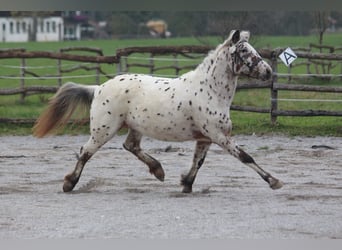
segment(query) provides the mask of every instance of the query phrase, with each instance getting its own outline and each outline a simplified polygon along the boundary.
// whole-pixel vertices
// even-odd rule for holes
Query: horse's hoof
[[[182,193],[191,193],[192,191],[192,187],[193,181],[188,181],[187,175],[183,175],[182,173],[181,178],[181,184],[183,187]]]
[[[64,181],[63,187],[63,191],[66,192],[71,192],[73,189],[75,185],[74,185],[71,183],[67,181]]]
[[[165,175],[164,171],[162,167],[159,167],[155,169],[153,173],[156,178],[162,182],[164,181]]]
[[[67,177],[66,175],[64,179],[63,190],[64,192],[68,192],[72,191],[76,184],[77,184],[78,180],[74,180],[76,179],[71,176],[72,175],[67,175]]]
[[[192,193],[192,186],[184,186],[182,192],[183,193]]]
[[[273,177],[269,179],[269,183],[270,187],[274,190],[279,189],[283,186],[283,183],[279,180]]]

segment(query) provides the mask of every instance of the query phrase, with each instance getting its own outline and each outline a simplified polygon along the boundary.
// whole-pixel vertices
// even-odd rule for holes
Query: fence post
[[[154,73],[154,55],[152,52],[150,55],[150,74],[153,75]]]
[[[122,65],[121,67],[122,62],[122,58],[120,57],[119,56],[118,62],[116,64],[117,71],[117,75],[121,74],[122,70]]]
[[[21,93],[20,102],[20,103],[24,103],[26,95],[26,92],[24,92],[25,84],[25,73],[26,63],[25,58],[21,58],[20,76],[20,88],[21,88],[23,92]]]
[[[61,59],[57,59],[57,69],[58,77],[57,84],[58,82],[58,87],[61,87],[62,85],[62,61]],[[59,49],[59,51],[57,52],[62,53],[63,51],[63,49]]]
[[[276,124],[277,120],[277,116],[276,113],[278,106],[277,100],[278,96],[278,92],[275,88],[274,90],[274,84],[277,83],[278,78],[277,75],[278,72],[277,71],[278,67],[277,62],[277,56],[275,51],[274,51],[271,56],[271,66],[273,71],[271,89],[271,108],[270,112],[271,118],[271,123],[272,125]]]
[[[125,56],[123,59],[123,64],[121,64],[121,74],[123,73],[127,73],[129,70],[128,60],[128,56]]]
[[[100,63],[97,63],[96,70],[96,84],[99,85],[100,85]]]
[[[62,71],[61,66],[62,68],[61,63],[61,59],[57,59],[57,67],[58,73],[57,71],[58,77],[58,86],[60,87],[62,84]]]
[[[180,70],[179,71],[179,66],[177,58],[177,53],[174,53],[173,55],[174,59],[174,63],[175,71],[176,75],[179,76]]]

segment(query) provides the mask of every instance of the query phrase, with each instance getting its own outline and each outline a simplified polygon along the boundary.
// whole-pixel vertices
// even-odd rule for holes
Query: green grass
[[[261,114],[246,112],[231,111],[231,113],[233,124],[233,134],[245,134],[249,135],[254,134],[260,135],[271,134],[280,134],[288,136],[331,136],[342,137],[342,121],[341,117],[278,117],[277,124],[273,125],[270,124],[270,116],[267,114]]]
[[[342,136],[342,117],[278,117],[278,123],[271,126],[269,114],[231,111],[234,129],[233,134],[262,134],[279,133],[291,136],[298,135],[313,136],[317,135],[336,136]],[[33,43],[2,43],[1,48],[24,48],[30,51],[57,51],[61,48],[79,46],[94,47],[101,48],[106,56],[115,54],[116,49],[133,46],[196,45],[202,44],[195,38],[188,38],[125,40],[103,40]],[[51,94],[27,96],[24,103],[19,102],[19,95],[11,96],[0,96],[0,117],[15,118],[36,118],[44,109]],[[317,43],[318,36],[292,37],[252,37],[251,42],[256,48],[275,47],[307,47],[309,43]],[[245,90],[237,92],[234,101],[234,105],[248,105],[269,108],[270,104],[270,97],[269,90]],[[281,101],[278,109],[289,110],[312,109],[329,110],[341,110],[341,103],[323,102],[295,102]],[[290,99],[342,99],[341,94],[309,92],[299,92],[279,91],[279,98]],[[52,68],[44,69],[35,69],[34,72],[44,75],[51,75],[56,74],[56,60],[40,59],[27,59],[26,66],[40,66],[48,65]],[[32,125],[17,125],[0,123],[0,135],[9,134],[30,134]],[[0,64],[0,75],[5,76],[11,75],[18,76],[19,69],[4,67],[4,65],[19,65],[19,59],[1,59]],[[341,46],[342,34],[331,34],[325,36],[324,41],[326,45]],[[25,85],[44,85],[57,86],[57,80],[26,80]],[[11,88],[20,86],[20,80],[0,79],[0,88]],[[304,82],[307,84],[341,86],[341,80],[326,82],[314,79]],[[80,129],[75,125],[62,132],[73,134],[89,132],[85,125]],[[102,65],[103,70],[107,73],[116,74],[116,65]],[[87,84],[92,84],[96,81],[94,77],[71,80],[77,82]],[[213,46],[221,42],[216,36],[203,39]],[[81,70],[67,75],[87,75],[94,73]],[[129,71],[141,73],[148,73],[147,69],[133,68]],[[296,73],[305,73],[305,68],[301,66],[292,70]],[[280,65],[278,73],[287,73],[287,68]],[[156,73],[161,74],[175,74],[170,70],[165,70]],[[74,62],[62,61],[62,65],[67,65]],[[159,65],[165,65],[171,62],[163,62]],[[101,77],[101,82],[105,81],[106,77]],[[286,78],[282,80],[283,82],[287,82]],[[144,55],[133,55],[140,57]]]
[[[267,47],[271,48],[292,47],[308,47],[310,43],[318,44],[319,40],[318,35],[309,35],[307,36],[257,36],[255,37],[251,36],[251,44],[256,48],[263,48]],[[333,34],[328,34],[324,35],[323,44],[330,46],[341,46],[341,40],[342,34],[338,33]]]
[[[105,55],[115,55],[117,49],[129,47],[144,46],[156,46],[191,45],[201,45],[200,41],[194,37],[186,37],[182,38],[156,39],[141,39],[137,40],[133,39],[101,40],[90,40],[74,41],[52,42],[38,42],[16,43],[2,43],[2,48],[24,48],[29,51],[56,51],[61,48],[70,47],[94,47],[102,49]],[[221,41],[218,37],[209,37],[205,39],[212,45],[215,46]]]

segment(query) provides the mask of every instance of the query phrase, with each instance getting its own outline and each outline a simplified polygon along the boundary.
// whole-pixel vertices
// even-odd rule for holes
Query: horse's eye
[[[247,53],[247,49],[243,48],[245,49],[242,49],[242,53]]]

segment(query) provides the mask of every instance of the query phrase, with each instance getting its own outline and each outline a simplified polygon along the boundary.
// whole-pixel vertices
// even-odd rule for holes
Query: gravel
[[[235,141],[249,153],[261,167],[284,182],[284,187],[279,190],[273,190],[251,169],[247,167],[215,145],[210,148],[205,162],[199,172],[191,194],[181,194],[180,175],[190,169],[195,142],[174,143],[162,142],[147,138],[143,140],[142,147],[150,154],[161,162],[165,171],[165,181],[161,182],[150,175],[146,166],[123,148],[124,136],[118,136],[108,143],[89,161],[84,170],[79,182],[72,193],[62,193],[63,176],[72,170],[76,162],[76,153],[87,140],[89,136],[57,136],[39,139],[28,136],[0,136],[0,239],[73,238],[101,239],[105,238],[118,239],[243,239],[247,238],[260,239],[321,239],[342,238],[342,149],[341,138],[323,137],[245,136],[235,136]]]

